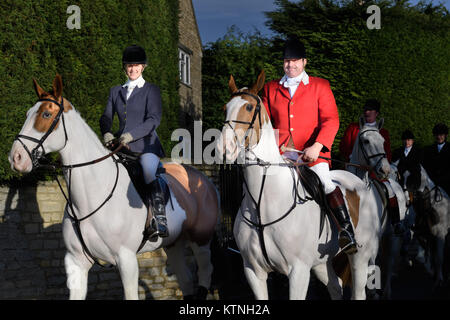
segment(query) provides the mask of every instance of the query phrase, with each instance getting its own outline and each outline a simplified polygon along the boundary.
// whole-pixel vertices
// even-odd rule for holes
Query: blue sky
[[[272,0],[192,0],[194,5],[197,20],[200,31],[201,38],[204,45],[209,42],[213,42],[224,35],[229,27],[234,24],[243,32],[252,32],[255,28],[265,35],[271,35],[272,33],[265,25],[266,18],[263,12],[277,9]],[[434,4],[444,3],[450,11],[450,0],[433,0]],[[410,0],[410,3],[416,4],[419,0]]]

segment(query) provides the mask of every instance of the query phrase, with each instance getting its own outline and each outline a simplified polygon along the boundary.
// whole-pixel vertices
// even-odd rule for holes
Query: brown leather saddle
[[[116,154],[119,159],[119,162],[123,164],[127,171],[133,184],[148,210],[148,208],[151,203],[149,189],[144,179],[143,170],[141,165],[139,161],[140,153],[136,153],[123,148]],[[165,203],[166,205],[171,198],[170,195],[170,190],[167,181],[163,178],[162,174],[166,173],[166,172],[161,162],[159,162],[158,168],[156,173],[156,177],[160,180],[162,187],[163,185]]]

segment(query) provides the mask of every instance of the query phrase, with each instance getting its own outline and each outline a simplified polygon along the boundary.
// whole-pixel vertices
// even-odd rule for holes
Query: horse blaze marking
[[[356,191],[346,190],[345,198],[346,198],[348,205],[349,212],[354,225],[355,230],[356,229],[359,219],[359,210],[360,198]]]
[[[59,106],[55,105],[54,103],[48,102],[43,102],[38,109],[36,119],[34,125],[35,129],[40,132],[44,132],[48,131],[51,125],[59,110]],[[72,108],[69,102],[64,98],[64,113],[72,109]],[[42,118],[42,113],[46,111],[51,114],[51,117],[47,119]],[[47,98],[57,100],[55,101],[60,101],[60,99],[49,95],[41,98]],[[59,121],[55,126],[54,131],[59,127]]]

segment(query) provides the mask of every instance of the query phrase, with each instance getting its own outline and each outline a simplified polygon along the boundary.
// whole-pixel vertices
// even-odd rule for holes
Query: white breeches
[[[325,194],[328,194],[334,191],[336,187],[336,185],[332,182],[328,163],[322,162],[311,167],[309,168],[317,174],[322,183],[324,187]],[[297,161],[297,160],[299,155],[295,152],[287,151],[282,155],[286,158],[290,159],[294,161]],[[300,160],[297,162],[302,162],[302,160]]]
[[[156,172],[159,164],[160,158],[156,155],[152,153],[145,153],[140,156],[140,163],[143,169],[143,172],[145,183],[148,184],[154,180],[156,179]]]
[[[332,181],[330,173],[329,164],[325,162],[321,162],[309,168],[316,173],[321,181],[324,187],[325,194],[328,194],[334,191],[336,187],[336,184]]]

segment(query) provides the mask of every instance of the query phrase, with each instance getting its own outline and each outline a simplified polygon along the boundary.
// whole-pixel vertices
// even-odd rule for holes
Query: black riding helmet
[[[147,60],[145,50],[141,47],[137,45],[133,45],[126,48],[123,53],[122,62],[124,64],[147,64]]]
[[[439,123],[435,125],[432,131],[433,135],[437,135],[441,134],[448,135],[448,127],[443,123]]]

